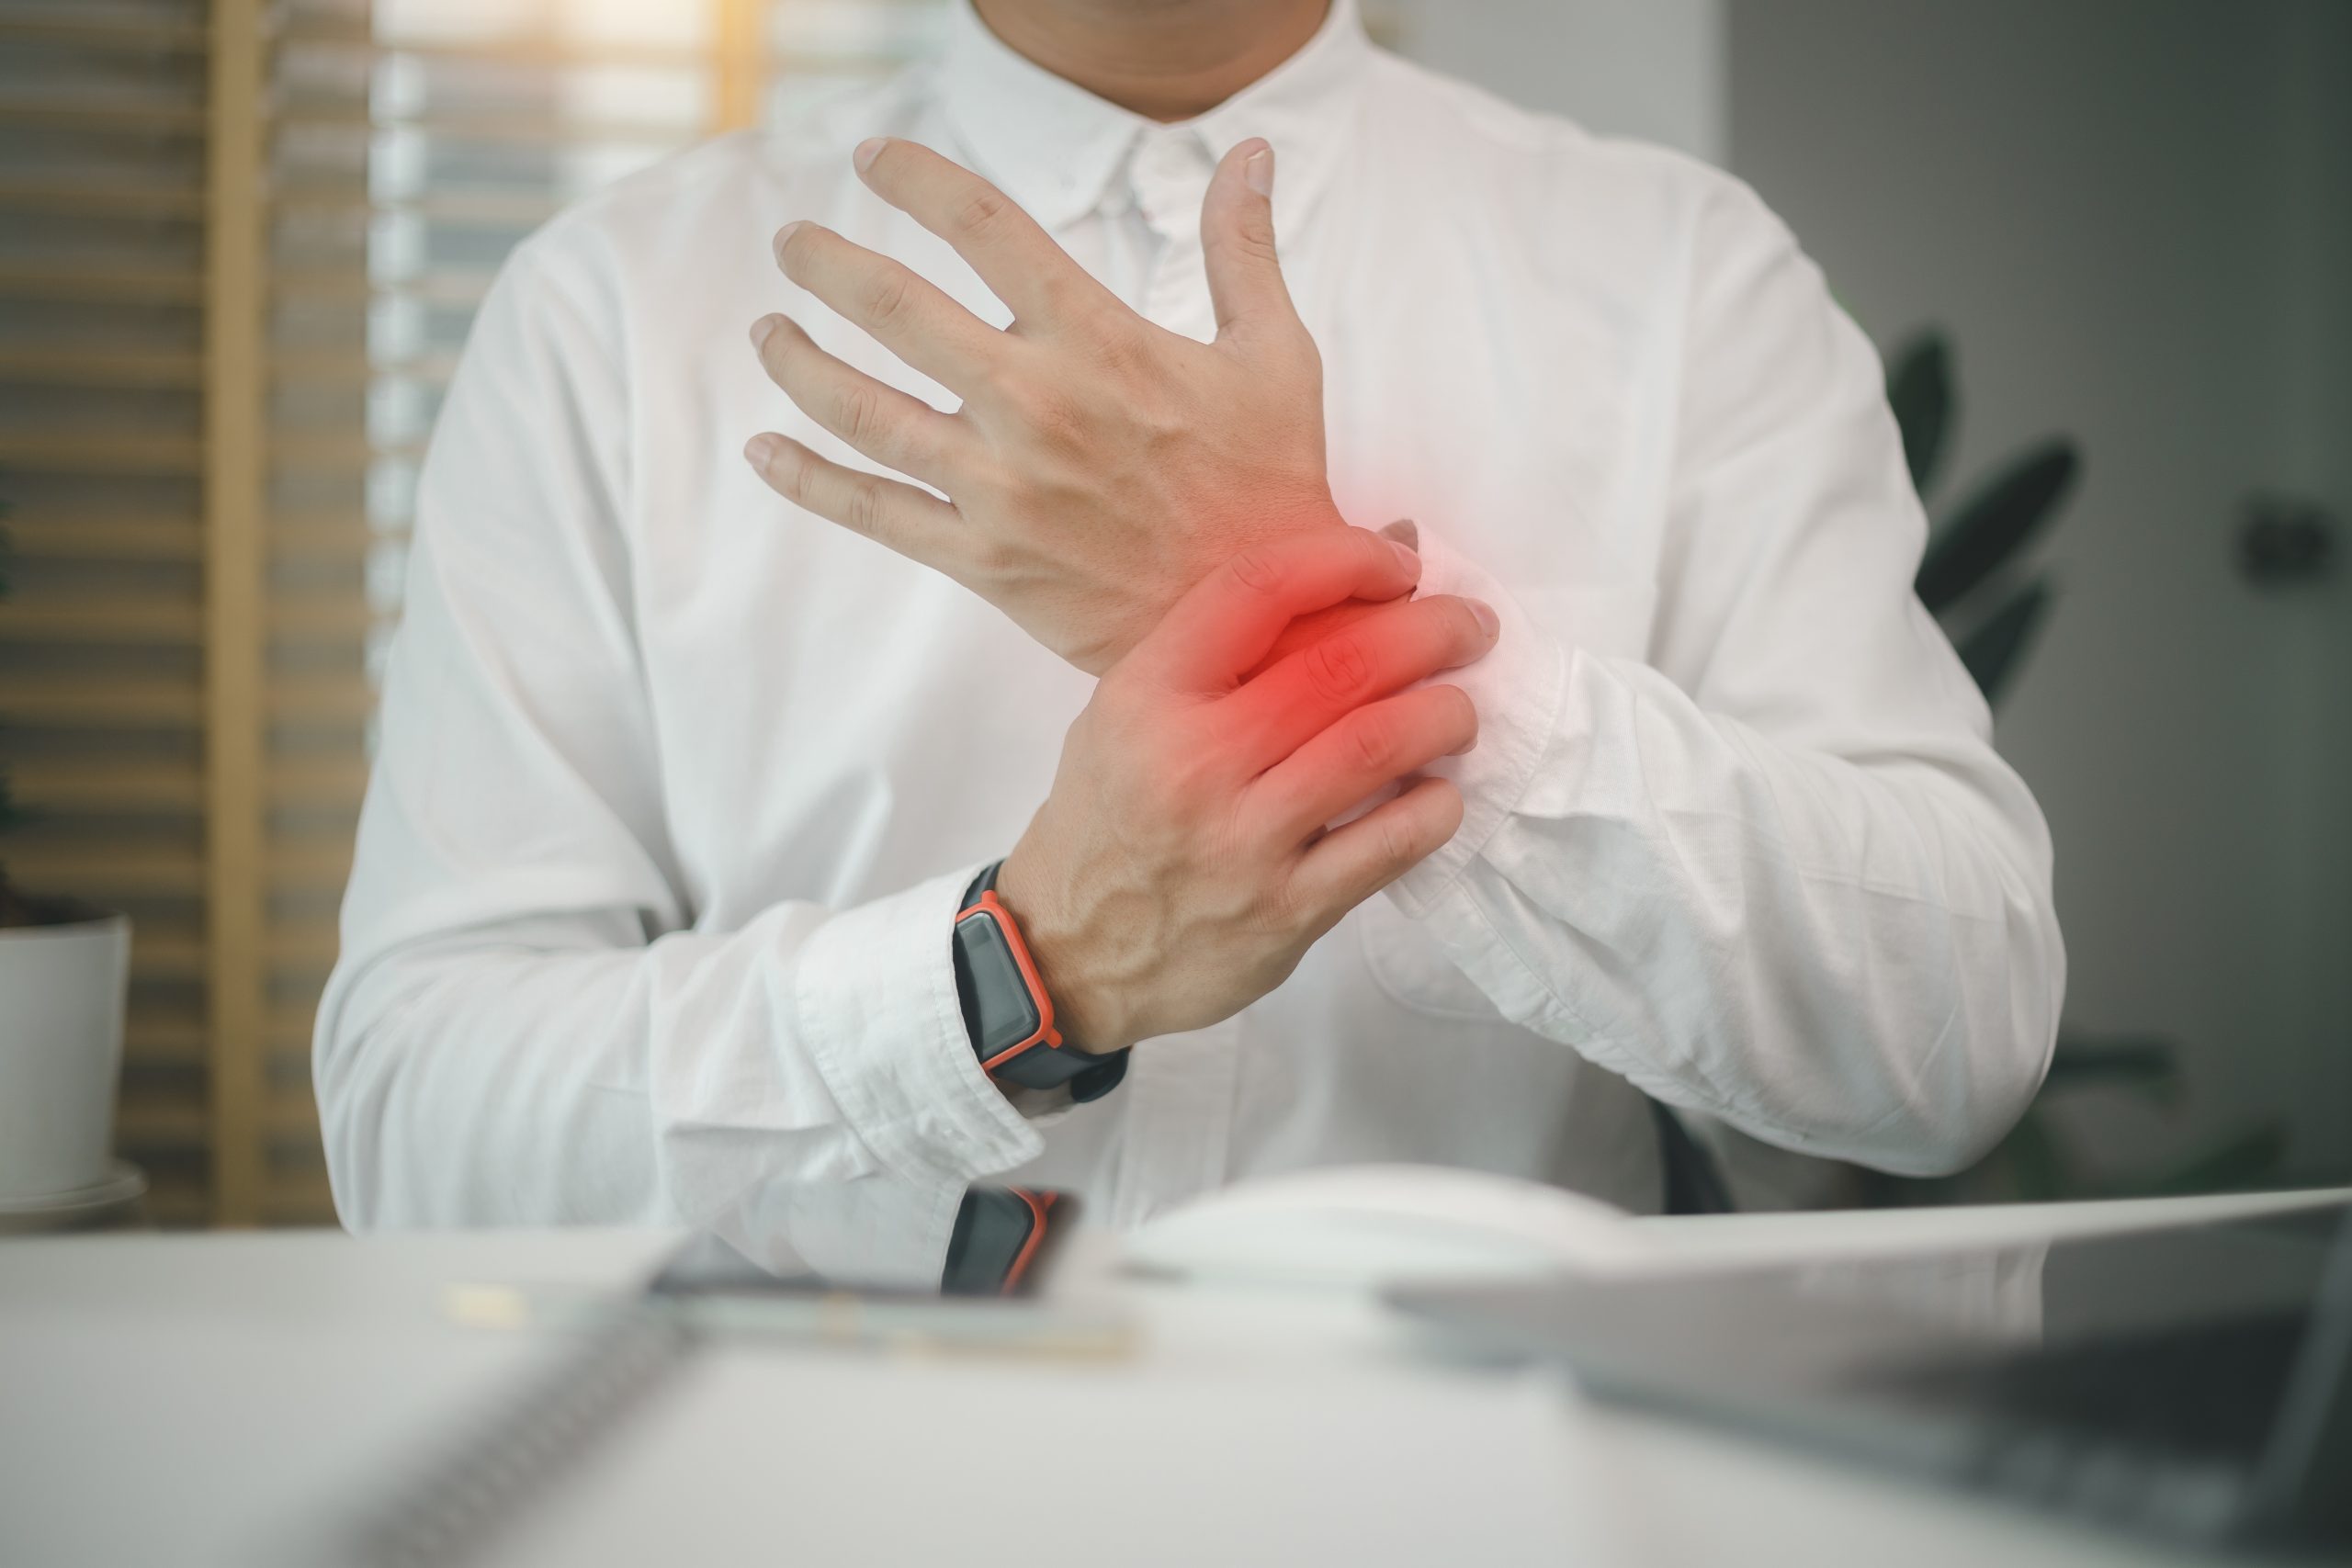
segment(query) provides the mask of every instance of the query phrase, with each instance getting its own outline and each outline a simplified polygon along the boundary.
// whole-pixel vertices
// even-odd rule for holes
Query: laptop
[[[1826,1263],[1396,1289],[1389,1300],[1470,1349],[1557,1359],[1595,1396],[1682,1413],[2184,1544],[2245,1546],[2338,1555],[2352,1549],[2352,1201],[2285,1213],[2011,1247]]]

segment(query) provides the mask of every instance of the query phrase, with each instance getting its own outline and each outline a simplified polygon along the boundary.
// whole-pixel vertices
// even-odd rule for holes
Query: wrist
[[[1063,917],[1064,901],[1054,897],[1055,878],[1041,874],[1026,835],[999,868],[995,896],[1018,925],[1052,1008],[1065,1048],[1089,1055],[1109,1055],[1132,1044],[1114,1008],[1083,983],[1088,971],[1086,933],[1080,925]]]

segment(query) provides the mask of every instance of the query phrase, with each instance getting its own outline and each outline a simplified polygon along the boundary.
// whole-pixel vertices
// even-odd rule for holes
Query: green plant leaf
[[[2181,1196],[2257,1188],[2273,1178],[2283,1161],[2289,1139],[2284,1126],[2274,1120],[2258,1124],[2161,1175],[2131,1185],[2130,1190],[2117,1195]]]
[[[1996,1157],[2007,1165],[2016,1199],[2022,1201],[2050,1201],[2064,1197],[2070,1189],[2069,1160],[2043,1118],[2029,1111],[2003,1142]]]
[[[1996,572],[2054,516],[2075,484],[2082,464],[2073,442],[2060,436],[2030,450],[1962,503],[1931,539],[1916,581],[1917,594],[1929,612],[1939,615]]]
[[[2086,1036],[2062,1029],[2045,1081],[2045,1088],[2062,1089],[2096,1085],[2113,1085],[2134,1088],[2162,1097],[2177,1086],[2181,1074],[2177,1045],[2168,1040],[2143,1036],[2110,1038]]]
[[[1956,402],[1951,342],[1941,331],[1932,330],[1921,333],[1897,351],[1891,363],[1887,381],[1888,399],[1902,435],[1906,462],[1915,489],[1924,496],[1933,482],[1946,450]]]
[[[1996,704],[2012,679],[2055,594],[2047,576],[2030,582],[1962,639],[1957,650],[1967,671],[1989,704]]]

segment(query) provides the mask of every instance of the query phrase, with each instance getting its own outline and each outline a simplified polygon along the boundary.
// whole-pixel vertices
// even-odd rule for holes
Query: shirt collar
[[[1047,72],[1004,44],[980,21],[969,0],[956,0],[941,66],[943,104],[975,167],[1049,230],[1060,231],[1100,207],[1128,153],[1154,123]],[[1306,210],[1339,165],[1353,124],[1353,105],[1373,51],[1353,0],[1334,0],[1324,24],[1303,48],[1265,77],[1184,126],[1198,132],[1215,158],[1248,137],[1262,137],[1276,149],[1276,228],[1283,232]]]

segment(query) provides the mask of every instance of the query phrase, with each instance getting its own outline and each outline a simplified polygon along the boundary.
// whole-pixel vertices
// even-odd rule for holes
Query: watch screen
[[[978,1055],[984,1063],[1035,1036],[1043,1021],[1000,922],[991,913],[980,912],[966,916],[954,929],[965,960],[964,970],[972,988],[967,1014]]]

